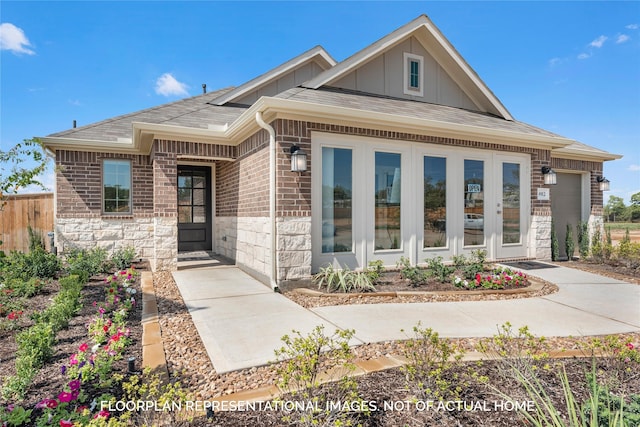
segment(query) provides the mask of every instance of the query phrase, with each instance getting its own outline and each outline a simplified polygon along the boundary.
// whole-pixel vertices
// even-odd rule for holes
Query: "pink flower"
[[[100,410],[94,417],[94,419],[103,418],[108,418],[109,414],[109,412],[105,410]]]
[[[626,346],[629,350],[633,350],[634,349],[634,345],[631,343],[627,343]]]
[[[84,352],[87,351],[88,347],[88,344],[86,343],[84,343],[79,346],[79,350],[80,352]]]
[[[72,422],[67,420],[61,419],[59,423],[60,427],[73,427],[73,423]]]
[[[68,383],[69,388],[73,391],[78,390],[80,389],[81,384],[80,380],[77,380],[77,379]]]
[[[58,400],[62,403],[67,403],[73,400],[71,393],[65,392],[63,391],[58,394]]]
[[[48,408],[53,409],[57,407],[58,403],[56,400],[52,399],[45,399],[37,404],[35,408],[40,409]]]
[[[70,356],[70,363],[71,365],[75,365],[79,363],[77,359],[77,355],[75,354],[74,354]]]

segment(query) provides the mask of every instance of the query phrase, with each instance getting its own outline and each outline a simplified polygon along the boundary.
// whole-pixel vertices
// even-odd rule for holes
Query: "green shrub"
[[[603,255],[606,260],[610,259],[613,251],[613,247],[611,233],[610,228],[606,227],[605,230],[605,244],[603,248]]]
[[[13,278],[17,278],[26,281],[34,277],[44,278],[43,279],[55,277],[61,267],[59,259],[53,254],[47,252],[42,249],[36,248],[35,250],[27,254],[20,252],[12,251],[8,257],[2,259],[2,276],[5,280]]]
[[[604,256],[604,244],[601,233],[600,227],[596,227],[593,235],[591,239],[591,246],[590,250],[591,256],[594,260],[599,261],[603,260]]]
[[[48,323],[42,322],[34,325],[28,329],[16,335],[16,342],[18,346],[17,355],[17,362],[22,359],[32,360],[34,368],[40,368],[53,354],[53,346],[55,342],[55,332],[52,325]]]
[[[79,277],[74,275],[61,278],[59,282],[61,288],[54,298],[53,303],[40,313],[37,313],[32,316],[35,321],[39,323],[47,323],[51,325],[55,333],[68,326],[68,321],[78,312],[81,307],[81,298],[82,282],[79,281]]]
[[[4,289],[11,289],[11,295],[13,298],[18,297],[24,297],[28,298],[38,294],[44,285],[43,280],[36,277],[33,277],[28,280],[24,280],[17,278],[10,278],[5,281],[4,285]]]
[[[26,392],[31,384],[36,375],[38,370],[35,362],[32,356],[26,356],[16,360],[16,374],[6,378],[2,386],[2,397],[8,400],[15,400],[15,401],[24,399]],[[22,424],[14,424],[18,426]]]
[[[368,266],[364,271],[364,272],[368,277],[371,283],[374,284],[380,279],[384,273],[384,264],[382,260],[377,260],[373,261],[369,261]]]
[[[349,376],[355,369],[353,362],[354,356],[349,346],[349,342],[356,332],[352,330],[336,330],[333,335],[327,336],[324,332],[324,326],[320,325],[304,337],[299,331],[293,331],[293,336],[285,335],[280,340],[285,344],[275,351],[275,356],[280,363],[276,369],[279,387],[293,396],[315,403],[317,408],[309,407],[299,413],[285,415],[282,421],[290,425],[306,425],[310,426],[323,425],[329,426],[338,425],[357,425],[360,417],[369,415],[363,400],[358,394],[357,383]],[[345,404],[350,407],[358,406],[366,409],[361,412],[351,412],[328,406],[329,402],[340,402],[340,406]],[[331,381],[323,387],[320,387],[321,383]]]
[[[405,373],[408,387],[425,399],[445,400],[458,398],[466,383],[460,375],[459,368],[464,352],[451,344],[449,340],[440,338],[438,333],[429,328],[423,329],[420,323],[413,328],[414,336],[405,342],[404,355],[409,361],[400,369]]]
[[[573,258],[575,250],[575,243],[573,237],[573,233],[572,228],[570,224],[567,224],[566,228],[565,245],[565,250],[569,261],[571,261]]]
[[[553,220],[552,219],[551,232],[551,257],[552,261],[558,261],[559,259],[559,244],[557,236],[555,229],[555,225]]]
[[[580,221],[577,226],[577,234],[579,254],[581,259],[584,260],[588,257],[589,253],[589,245],[590,247],[588,228],[588,222]]]
[[[404,279],[409,280],[411,287],[417,287],[424,283],[428,278],[428,272],[424,271],[417,266],[411,264],[410,259],[401,256],[400,260],[396,264],[400,271],[401,278]]]
[[[67,270],[69,274],[76,274],[81,276],[82,282],[86,282],[91,277],[97,274],[108,272],[111,266],[108,257],[107,251],[102,248],[96,247],[90,250],[82,249],[72,249],[66,256]]]
[[[548,358],[549,345],[544,337],[537,337],[532,334],[527,326],[523,326],[515,332],[510,322],[506,322],[498,328],[498,333],[490,338],[480,340],[476,348],[489,358],[498,360],[498,371],[501,376],[508,378],[512,376],[517,372],[530,378],[541,366],[545,366]]]
[[[437,278],[441,282],[446,282],[450,281],[450,277],[456,269],[452,266],[445,266],[440,256],[437,256],[426,260],[429,271],[432,276]]]
[[[111,255],[111,260],[116,269],[120,270],[124,270],[131,266],[132,262],[136,255],[136,251],[134,247],[130,246],[118,249]]]

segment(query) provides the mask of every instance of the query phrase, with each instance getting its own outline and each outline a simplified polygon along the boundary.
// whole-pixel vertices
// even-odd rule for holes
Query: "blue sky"
[[[625,157],[621,160],[605,163],[605,175],[611,182],[611,191],[604,194],[620,196],[628,202],[630,195],[640,191],[640,2],[313,2],[217,2],[213,1],[179,2],[151,1],[131,2],[0,1],[0,147],[5,150],[22,140],[71,128],[73,119],[83,125],[201,93],[202,82],[211,90],[240,84],[319,44],[339,62],[423,13],[427,14],[517,119]]]

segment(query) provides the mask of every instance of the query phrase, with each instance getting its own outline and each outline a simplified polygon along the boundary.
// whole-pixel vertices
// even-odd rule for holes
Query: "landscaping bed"
[[[197,334],[193,334],[195,328],[170,273],[155,273],[154,284],[158,298],[161,328],[170,375],[180,378],[183,384],[198,400],[207,401],[247,390],[254,390],[279,383],[281,377],[278,371],[284,365],[280,363],[222,374],[216,373]],[[360,420],[365,426],[406,425],[470,425],[511,426],[523,423],[514,411],[418,411],[407,408],[400,410],[375,411],[370,417]],[[363,399],[377,402],[380,407],[386,401],[412,400],[412,394],[406,383],[406,372],[398,367],[356,378],[360,395]],[[252,411],[217,413],[209,420],[201,416],[183,425],[258,426],[278,426],[287,424],[283,419],[285,412],[272,410]],[[401,356],[407,352],[407,342],[394,341],[369,344],[352,348],[355,360],[369,360],[390,356]],[[570,382],[575,388],[576,400],[583,399],[587,390],[584,385],[586,372],[590,366],[591,358],[572,358],[562,360]],[[563,350],[575,355],[590,355],[589,345],[595,337],[549,337],[544,340],[549,348],[558,351]],[[486,384],[475,384],[468,387],[460,399],[475,402],[486,402],[490,406],[501,398]],[[521,393],[520,387],[515,380],[505,380],[497,377],[498,367],[492,362],[486,362],[478,369],[481,374],[497,380],[491,384],[506,393]],[[543,378],[545,386],[556,405],[562,405],[562,388],[555,372],[547,372]],[[476,351],[480,339],[468,338],[448,340],[451,344],[470,352]],[[640,343],[640,334],[624,334],[614,337],[622,343]],[[626,393],[640,390],[640,384],[636,376],[625,381]],[[462,373],[477,365],[473,362],[458,367]],[[604,363],[603,368],[610,372],[615,370],[611,364]],[[296,398],[284,396],[284,400]]]
[[[136,265],[125,269],[123,264],[130,265],[134,252],[129,249],[125,259],[114,256],[109,260],[104,250],[76,251],[63,265],[58,258],[36,246],[29,254],[13,253],[0,261],[1,284],[0,342],[0,425],[53,425],[57,426],[86,425],[101,425],[112,414],[101,410],[100,404],[114,396],[123,396],[122,384],[129,378],[131,368],[140,370],[142,359],[142,343],[141,306],[135,299],[141,295]],[[138,269],[146,269],[148,265],[138,263]]]

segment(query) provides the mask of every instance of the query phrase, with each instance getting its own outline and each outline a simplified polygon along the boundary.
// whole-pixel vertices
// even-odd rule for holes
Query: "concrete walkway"
[[[219,373],[266,364],[274,360],[274,350],[282,345],[280,338],[294,329],[306,334],[318,325],[323,325],[328,333],[338,328],[355,330],[354,344],[406,339],[412,328],[420,321],[423,327],[430,327],[444,337],[487,337],[496,334],[497,326],[509,321],[516,327],[527,325],[534,334],[540,336],[577,336],[640,332],[640,286],[564,267],[555,267],[523,271],[558,285],[559,292],[543,297],[493,301],[396,304],[381,304],[319,307],[309,310],[299,306],[233,266],[174,271],[173,275],[214,366]]]

